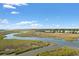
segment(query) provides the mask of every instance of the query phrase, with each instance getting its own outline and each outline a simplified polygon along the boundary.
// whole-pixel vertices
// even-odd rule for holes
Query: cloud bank
[[[24,21],[20,21],[15,23],[13,23],[6,19],[0,19],[0,29],[45,29],[49,28],[47,29],[60,28],[78,28],[79,26],[75,26],[73,23],[73,26],[69,27],[64,25],[63,23],[62,25],[56,24],[48,24],[50,25],[41,24],[40,22],[36,21],[26,21],[28,20]]]

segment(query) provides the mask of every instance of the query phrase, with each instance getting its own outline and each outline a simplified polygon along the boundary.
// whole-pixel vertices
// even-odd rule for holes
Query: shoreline
[[[23,33],[14,35],[14,36],[23,37],[28,37],[26,36],[30,37],[34,37],[45,38],[53,38],[62,39],[68,41],[73,41],[78,39],[79,38],[79,34],[71,34],[59,33],[42,33],[44,32],[40,33],[35,34],[34,32],[34,34],[32,33],[28,34],[30,33]]]

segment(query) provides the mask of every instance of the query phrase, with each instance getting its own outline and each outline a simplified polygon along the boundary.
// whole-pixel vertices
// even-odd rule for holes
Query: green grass
[[[4,35],[0,35],[0,40],[3,40],[5,36]]]
[[[74,56],[79,55],[79,50],[77,49],[72,48],[68,47],[63,47],[59,48],[53,49],[50,51],[48,51],[37,54],[37,56]]]
[[[51,43],[44,42],[36,40],[17,40],[11,39],[13,40],[0,40],[0,55],[3,54],[7,54],[7,55],[15,53],[13,54],[17,55],[18,55],[18,54],[26,52],[32,50],[40,48],[46,46],[50,45]],[[52,44],[53,44],[53,43],[52,42]]]

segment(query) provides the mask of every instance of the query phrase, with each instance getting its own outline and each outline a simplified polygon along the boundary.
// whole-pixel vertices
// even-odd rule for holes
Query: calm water
[[[6,35],[5,39],[11,39],[24,40],[39,40],[47,42],[53,42],[60,45],[64,45],[73,47],[78,48],[79,48],[79,40],[70,42],[71,41],[66,41],[62,39],[50,38],[45,38],[33,37],[21,37],[13,36],[18,33],[13,33],[11,34]]]

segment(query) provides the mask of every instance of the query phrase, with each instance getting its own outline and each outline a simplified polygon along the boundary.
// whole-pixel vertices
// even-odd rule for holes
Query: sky
[[[21,4],[13,3],[0,3],[0,29],[21,29],[36,28],[79,28],[79,4],[75,3],[19,3]]]

